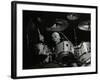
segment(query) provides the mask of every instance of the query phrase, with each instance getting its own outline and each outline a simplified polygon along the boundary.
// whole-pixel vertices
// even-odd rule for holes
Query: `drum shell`
[[[56,59],[58,60],[56,61],[66,64],[70,64],[76,62],[75,56],[70,52],[66,51],[59,53]]]
[[[91,47],[90,42],[83,42],[80,44],[80,48],[77,49],[78,53],[78,57],[80,62],[83,64],[90,63],[91,61]]]
[[[74,48],[71,42],[69,41],[64,41],[62,42],[58,44],[57,44],[56,48],[56,52],[57,54],[65,52],[69,52],[74,53]]]

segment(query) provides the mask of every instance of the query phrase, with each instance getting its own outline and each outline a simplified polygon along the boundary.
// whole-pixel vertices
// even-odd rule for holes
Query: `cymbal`
[[[68,18],[66,19],[73,20],[77,20],[79,18],[79,14],[73,13],[68,14],[66,17]]]
[[[46,28],[47,31],[63,31],[68,27],[68,23],[67,20],[60,19],[56,19],[56,21],[50,28]]]
[[[89,31],[91,30],[90,25],[90,21],[85,21],[81,23],[78,25],[78,27],[80,30]]]

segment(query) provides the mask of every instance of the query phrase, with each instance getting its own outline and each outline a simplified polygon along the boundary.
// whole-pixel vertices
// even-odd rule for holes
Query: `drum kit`
[[[74,46],[70,40],[68,40],[68,38],[61,32],[64,31],[66,28],[67,30],[68,24],[69,23],[65,20],[63,20],[57,19],[57,22],[51,27],[50,28],[46,28],[47,31],[56,32],[57,32],[61,33],[66,40],[63,41],[58,44],[57,43],[55,50],[56,48],[56,55],[60,57],[58,58],[59,57],[55,57],[59,59],[59,60],[64,58],[68,58],[66,56],[70,55],[68,54],[70,53],[74,55],[81,64],[81,66],[86,66],[90,64],[91,62],[91,43],[89,42],[84,41],[82,42],[78,45]],[[41,45],[39,47],[40,51],[41,49],[40,54],[47,55],[47,57],[44,61],[48,62],[48,63],[53,61],[52,58],[52,54],[53,54],[49,49],[47,46],[47,45],[42,44],[38,44]],[[84,21],[86,22],[82,22],[82,23],[78,25],[78,29],[81,30],[86,31],[90,31],[91,30],[90,27],[90,21]],[[69,18],[73,15],[71,15],[67,17],[69,17]],[[77,37],[76,35],[75,37]]]

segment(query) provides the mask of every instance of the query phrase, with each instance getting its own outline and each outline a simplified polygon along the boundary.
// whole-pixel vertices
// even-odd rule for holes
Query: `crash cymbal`
[[[85,21],[79,24],[78,27],[80,30],[89,31],[91,30],[90,25],[90,21],[88,20],[89,21]]]
[[[48,31],[64,31],[68,26],[68,22],[66,20],[60,19],[56,19],[56,22],[50,27],[45,29]]]

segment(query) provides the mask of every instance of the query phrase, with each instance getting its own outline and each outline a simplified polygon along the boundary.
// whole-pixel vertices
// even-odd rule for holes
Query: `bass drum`
[[[71,63],[71,61],[75,59],[73,59],[74,57],[74,49],[73,44],[69,41],[64,41],[62,42],[58,44],[57,43],[56,50],[56,60],[61,63],[64,64],[68,63],[66,62],[70,63]]]
[[[80,44],[79,53],[79,60],[81,63],[81,64],[85,66],[90,65],[91,61],[91,47],[90,42],[83,42]]]

